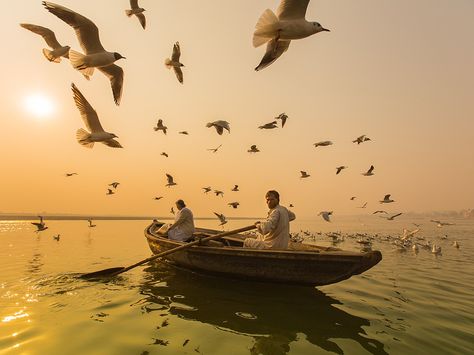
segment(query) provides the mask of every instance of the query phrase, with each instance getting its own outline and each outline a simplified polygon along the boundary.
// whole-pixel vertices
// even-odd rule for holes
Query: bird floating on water
[[[131,8],[130,10],[125,10],[125,13],[127,17],[132,17],[130,16],[135,15],[138,19],[143,29],[147,28],[146,27],[146,20],[145,15],[142,13],[147,10],[138,6],[138,0],[130,0],[130,4]]]

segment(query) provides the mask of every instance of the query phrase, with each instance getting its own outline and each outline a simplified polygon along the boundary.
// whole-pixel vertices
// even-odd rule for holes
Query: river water
[[[474,220],[454,220],[455,225],[438,227],[427,219],[412,219],[402,216],[393,221],[368,217],[339,217],[337,222],[327,223],[320,220],[292,222],[292,231],[308,231],[305,242],[328,246],[332,243],[325,232],[364,233],[374,237],[371,248],[383,251],[383,260],[369,271],[337,284],[317,288],[281,285],[228,279],[194,273],[157,262],[134,269],[110,281],[93,282],[77,279],[75,275],[114,266],[127,266],[151,255],[143,233],[148,221],[95,221],[96,227],[90,229],[86,221],[46,221],[48,229],[37,234],[29,221],[0,221],[0,354],[330,354],[474,354]],[[441,246],[441,254],[435,255],[427,249],[401,251],[388,237],[401,235],[404,228],[415,229],[414,222],[421,225],[416,236]],[[362,246],[347,234],[337,247],[349,250],[360,250]],[[232,220],[225,227],[232,229],[252,224],[253,220]],[[219,229],[215,220],[197,220],[197,226]],[[456,240],[460,248],[452,245]],[[59,240],[52,238],[59,233]]]

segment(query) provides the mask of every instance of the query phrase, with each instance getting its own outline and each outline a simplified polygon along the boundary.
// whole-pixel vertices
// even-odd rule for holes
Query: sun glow
[[[54,106],[51,100],[45,96],[40,94],[32,94],[25,98],[24,103],[26,110],[33,115],[40,118],[44,118],[50,116],[54,110]]]

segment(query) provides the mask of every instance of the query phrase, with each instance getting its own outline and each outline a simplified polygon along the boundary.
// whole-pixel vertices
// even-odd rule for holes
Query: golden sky
[[[315,218],[320,210],[334,210],[336,214],[353,214],[365,212],[357,207],[368,201],[367,214],[381,207],[378,201],[390,193],[396,202],[387,207],[390,212],[448,210],[474,207],[474,65],[473,1],[387,1],[310,1],[306,17],[331,30],[292,42],[288,51],[269,67],[257,73],[253,69],[264,55],[264,47],[253,48],[251,39],[257,19],[266,8],[277,10],[278,0],[201,1],[138,1],[146,9],[147,27],[144,31],[136,18],[126,18],[124,10],[130,7],[127,0],[64,0],[59,3],[91,19],[98,26],[102,44],[107,50],[119,52],[128,59],[117,62],[126,72],[121,106],[115,106],[108,80],[98,70],[88,82],[65,60],[58,64],[48,62],[40,51],[47,46],[42,38],[20,27],[18,23],[31,23],[53,29],[60,43],[81,51],[72,28],[44,9],[38,0],[9,1],[8,11],[2,11],[0,26],[3,49],[0,61],[2,70],[1,141],[2,162],[0,192],[0,212],[148,215],[167,216],[176,198],[183,198],[198,217],[210,216],[215,211],[230,217],[265,215],[264,193],[270,188],[280,191],[283,206],[292,203],[298,218]],[[113,149],[97,143],[92,150],[78,145],[74,132],[84,126],[69,89],[73,81],[98,113],[105,130],[116,134],[125,149]],[[184,85],[163,65],[177,40],[181,44]],[[262,130],[256,128],[284,111],[289,117],[284,129]],[[230,122],[231,132],[220,136],[205,123],[220,119]],[[202,194],[204,185],[224,191],[224,197]],[[167,136],[152,129],[160,117],[169,129]],[[115,180],[121,183],[114,195],[106,197],[107,185]],[[364,133],[373,140],[356,146],[351,140]],[[31,99],[38,96],[52,107],[31,106]],[[167,189],[165,173],[173,175],[178,185]],[[324,140],[334,141],[332,146],[314,148],[313,143]],[[373,163],[375,176],[360,175]],[[252,155],[246,151],[255,143],[261,152]],[[349,167],[336,177],[335,170],[340,164]],[[300,180],[300,169],[308,172],[312,177]],[[226,205],[234,200],[241,204],[237,210]],[[206,149],[223,145],[215,155]],[[65,178],[66,172],[78,172],[77,176]],[[229,191],[237,183],[241,192]],[[154,196],[165,196],[161,201],[153,201]],[[188,137],[177,133],[187,129]],[[165,150],[170,158],[159,155]]]

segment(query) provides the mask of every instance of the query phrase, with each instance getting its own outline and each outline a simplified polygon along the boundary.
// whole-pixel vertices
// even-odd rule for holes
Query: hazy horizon
[[[281,193],[281,205],[293,205],[297,218],[318,218],[320,210],[334,211],[335,215],[355,215],[385,208],[389,213],[464,210],[474,206],[474,165],[471,160],[474,149],[474,109],[472,93],[474,53],[472,19],[474,2],[464,0],[432,2],[427,0],[394,2],[369,0],[356,2],[310,1],[306,18],[332,30],[291,42],[289,49],[276,62],[259,72],[253,71],[265,52],[264,47],[252,48],[252,35],[259,16],[266,8],[276,10],[279,0],[230,2],[218,7],[215,2],[165,2],[139,1],[146,10],[147,28],[143,30],[135,17],[127,18],[124,13],[130,2],[65,0],[56,2],[89,18],[98,26],[101,41],[106,50],[119,52],[127,58],[116,63],[126,72],[121,106],[115,106],[108,79],[97,70],[89,82],[64,59],[58,64],[48,62],[40,51],[48,46],[41,37],[20,27],[18,23],[30,23],[51,28],[60,43],[82,52],[72,28],[43,8],[39,0],[10,2],[0,24],[7,53],[1,56],[3,97],[0,148],[3,153],[0,210],[34,214],[38,211],[60,210],[70,214],[167,216],[176,199],[183,198],[196,216],[211,216],[216,211],[229,217],[266,216],[265,191],[275,189]],[[106,131],[116,133],[124,149],[113,149],[97,143],[92,150],[80,146],[75,139],[76,130],[85,126],[72,99],[71,82],[76,84],[97,113]],[[184,82],[183,86],[164,64],[177,40],[181,46]],[[284,111],[289,117],[284,128],[269,130],[257,129]],[[220,136],[205,123],[217,120],[230,121],[231,133]],[[169,129],[167,135],[153,130],[159,117]],[[205,186],[224,191],[224,197],[202,193]],[[178,185],[167,189],[165,173],[171,173]],[[107,196],[108,183],[120,182],[115,195]],[[364,133],[372,140],[358,145],[351,142]],[[314,148],[313,143],[326,140],[334,142],[332,146]],[[378,203],[388,193],[396,202],[385,205]],[[373,164],[375,176],[361,176]],[[255,143],[261,151],[255,154],[246,152]],[[234,200],[241,203],[237,210],[226,205]],[[349,166],[338,175],[334,173],[339,165]],[[300,170],[309,172],[310,178],[300,179]],[[217,154],[207,150],[222,145]],[[78,176],[64,177],[69,172],[77,172]],[[236,183],[241,191],[230,191]],[[358,208],[367,202],[365,212]],[[41,103],[30,103],[36,96]],[[190,135],[177,134],[185,129]]]

